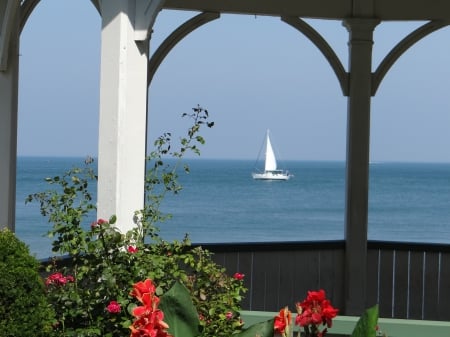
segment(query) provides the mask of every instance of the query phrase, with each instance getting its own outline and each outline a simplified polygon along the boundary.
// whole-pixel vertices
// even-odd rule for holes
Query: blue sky
[[[179,116],[198,104],[208,109],[215,124],[214,128],[203,132],[207,142],[202,149],[202,158],[223,158],[256,159],[266,128],[271,128],[275,148],[283,160],[345,160],[347,98],[342,95],[337,79],[325,59],[308,39],[278,18],[241,15],[222,15],[219,19],[199,28],[177,45],[163,62],[154,77],[149,92],[149,139],[153,140],[163,132],[169,131],[177,135],[184,133],[188,124]],[[97,154],[98,126],[100,46],[100,17],[89,1],[45,0],[39,4],[28,21],[21,37],[18,155],[83,156]],[[450,47],[450,28],[445,28],[425,38],[406,52],[385,77],[372,104],[371,161],[384,161],[450,162]],[[420,24],[416,22],[403,23],[383,23],[375,29],[374,69],[394,45]],[[328,40],[347,68],[347,31],[339,21],[307,20]],[[195,13],[164,11],[157,18],[151,41],[151,53],[177,27]]]

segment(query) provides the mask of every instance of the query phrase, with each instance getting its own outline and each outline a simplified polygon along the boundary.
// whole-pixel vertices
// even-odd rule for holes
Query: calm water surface
[[[187,232],[195,243],[217,242],[249,242],[330,240],[344,239],[345,176],[345,162],[283,162],[284,166],[296,176],[288,181],[255,181],[251,177],[255,161],[235,160],[202,160],[188,161],[191,173],[187,175],[180,173],[180,181],[184,188],[179,195],[169,196],[163,201],[162,210],[173,215],[171,219],[160,225],[162,236],[169,240],[182,238]],[[450,243],[450,164],[375,163],[370,167],[369,219],[369,239],[379,240]],[[50,239],[44,237],[50,226],[40,214],[37,203],[25,205],[24,200],[28,194],[42,191],[50,188],[43,178],[61,174],[71,167],[84,165],[83,158],[41,158],[21,157],[18,161],[17,192],[17,214],[16,229],[18,236],[30,246],[31,251],[41,258],[50,256]]]

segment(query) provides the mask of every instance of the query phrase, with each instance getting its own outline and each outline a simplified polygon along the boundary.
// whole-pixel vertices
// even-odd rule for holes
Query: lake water
[[[180,173],[180,179],[183,189],[178,195],[166,197],[161,208],[164,212],[172,214],[172,219],[160,224],[162,237],[168,240],[180,239],[188,232],[193,243],[220,242],[258,242],[332,240],[344,238],[345,162],[324,162],[290,161],[282,163],[295,177],[288,181],[255,181],[250,177],[256,162],[243,160],[211,160],[201,159],[188,161],[191,174]],[[373,163],[370,168],[369,223],[369,239],[376,240],[420,242],[450,243],[450,164],[390,163]],[[43,236],[52,226],[40,215],[37,203],[25,204],[24,200],[28,194],[44,191],[51,187],[44,181],[45,177],[60,175],[71,167],[84,165],[84,158],[19,157],[17,177],[17,200],[16,231],[18,236],[30,246],[30,250],[40,259],[51,255],[51,240]],[[86,224],[90,223],[92,219],[86,219]]]

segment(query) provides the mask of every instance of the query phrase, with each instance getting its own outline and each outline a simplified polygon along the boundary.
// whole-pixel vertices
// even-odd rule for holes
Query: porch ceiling
[[[279,16],[286,15],[307,18],[316,18],[341,20],[345,18],[358,17],[376,18],[384,21],[415,20],[419,21],[426,20],[450,20],[450,1],[444,0],[245,0],[247,1],[239,0],[166,0],[164,8],[169,9],[200,11],[206,11],[226,13]]]

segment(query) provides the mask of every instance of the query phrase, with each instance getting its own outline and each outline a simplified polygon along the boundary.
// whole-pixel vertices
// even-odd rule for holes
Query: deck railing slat
[[[379,266],[380,262],[379,259],[380,249],[369,249],[367,255],[367,306],[370,307],[378,303],[379,301]]]
[[[433,252],[427,252],[425,256],[426,261],[425,266],[425,284],[424,288],[425,292],[424,297],[424,319],[430,320],[438,315],[439,291],[439,276],[440,272],[439,259],[439,253]]]
[[[342,307],[345,302],[343,294],[344,286],[343,277],[344,279],[344,255],[342,250],[325,249],[320,251],[320,268],[319,287],[325,289],[328,296],[334,299],[334,305]]]
[[[277,296],[276,291],[279,291],[273,287],[277,287],[278,273],[278,264],[274,262],[274,257],[278,256],[269,252],[261,252],[260,254],[255,254],[253,262],[253,275],[252,279],[253,297],[252,310],[268,311],[271,308],[277,307],[273,302],[273,298]]]
[[[298,276],[297,270],[298,268],[297,262],[296,255],[289,252],[281,252],[280,265],[280,277],[279,284],[280,292],[278,298],[278,303],[277,307],[281,309],[282,307],[287,306],[292,307],[294,304],[294,300],[296,284],[296,279]]]
[[[394,296],[393,310],[394,312],[393,317],[406,317],[408,310],[409,284],[408,280],[409,264],[409,251],[397,251],[395,259],[394,286],[394,291],[393,298]]]
[[[382,250],[380,256],[380,268],[379,301],[379,309],[380,317],[392,317],[393,313],[393,297],[394,275],[394,250]]]
[[[439,294],[438,313],[438,317],[435,319],[441,320],[450,321],[450,253],[442,253],[441,257],[440,272],[440,281]]]
[[[407,318],[412,319],[423,319],[423,302],[424,276],[423,272],[424,262],[424,252],[411,252],[410,265],[410,287],[409,314]]]

